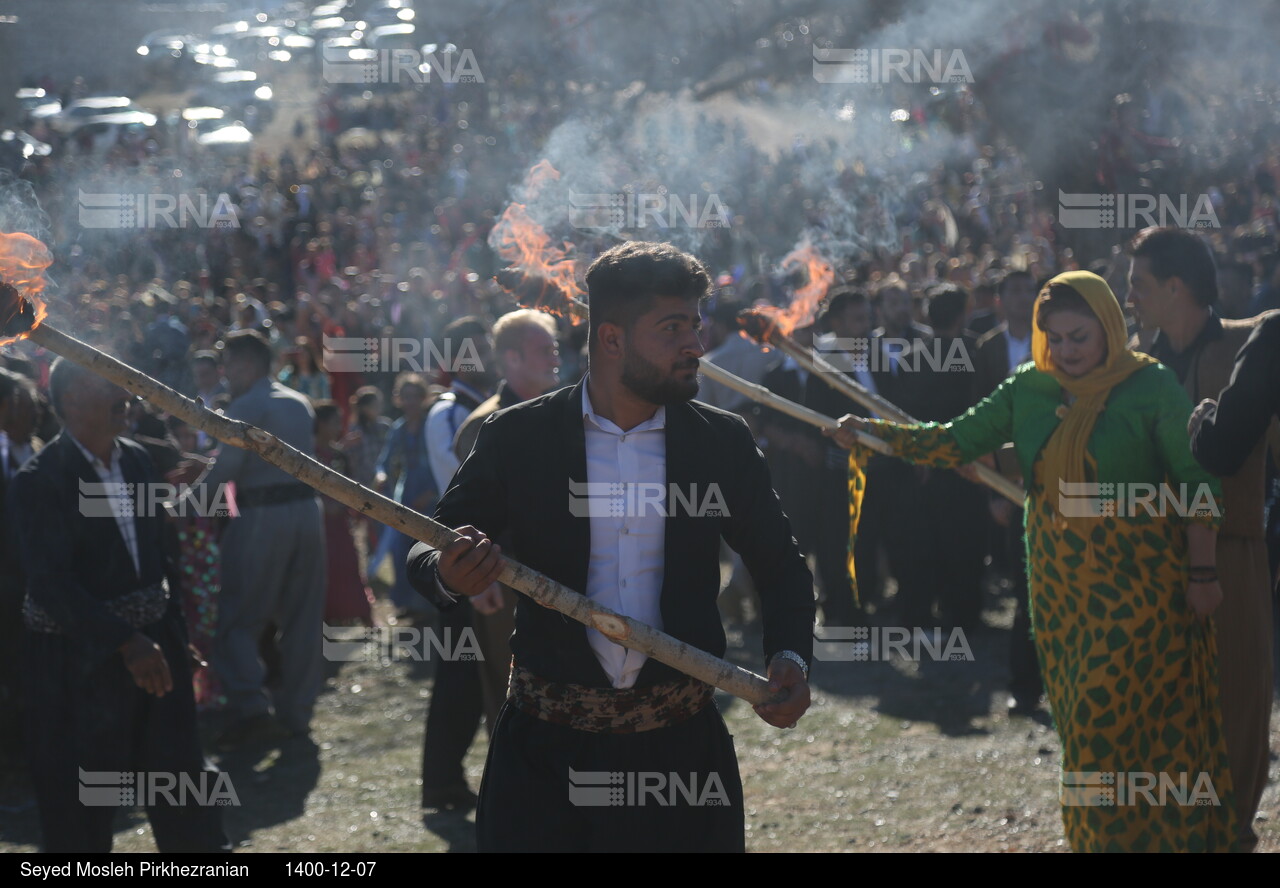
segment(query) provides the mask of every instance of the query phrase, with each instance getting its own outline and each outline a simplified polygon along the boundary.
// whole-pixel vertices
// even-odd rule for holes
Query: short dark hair
[[[1188,230],[1172,227],[1148,227],[1135,235],[1127,247],[1127,252],[1135,258],[1147,258],[1153,276],[1162,281],[1176,276],[1190,289],[1197,303],[1202,306],[1210,306],[1218,302],[1217,275],[1212,251],[1204,240]]]
[[[483,338],[489,335],[490,327],[482,318],[473,315],[459,318],[449,323],[442,331],[443,340],[461,340],[471,338]]]
[[[90,371],[63,357],[58,357],[51,367],[49,381],[49,393],[51,406],[59,417],[65,419],[63,411],[63,400],[67,391],[80,380],[93,375]]]
[[[330,420],[336,416],[340,416],[340,411],[338,405],[331,400],[319,400],[313,402],[314,418],[314,429],[318,430],[322,424]]]
[[[840,315],[850,307],[868,303],[869,297],[865,290],[852,286],[842,285],[833,288],[827,295],[823,312],[824,316]]]
[[[942,283],[929,288],[926,294],[928,300],[927,311],[930,325],[937,329],[948,329],[965,316],[968,303],[968,292],[953,283]]]
[[[1057,282],[1045,284],[1037,297],[1035,317],[1037,326],[1043,331],[1047,329],[1046,325],[1050,316],[1056,313],[1067,311],[1095,318],[1096,314],[1083,295],[1073,287],[1065,283]]]
[[[738,330],[738,318],[744,308],[743,303],[734,297],[721,291],[715,299],[715,303],[711,308],[710,317],[716,324],[724,326],[727,330]]]
[[[1004,272],[999,278],[996,284],[997,295],[1003,297],[1008,282],[1016,278],[1022,277],[1027,279],[1034,285],[1035,281],[1034,277],[1028,270],[1015,269]]]
[[[639,317],[652,309],[655,298],[660,296],[699,300],[707,295],[711,286],[711,277],[698,259],[668,244],[636,241],[618,245],[601,254],[591,265],[586,275],[589,305],[589,349],[594,349],[599,325],[610,322],[629,331]]]
[[[242,356],[256,360],[266,373],[270,372],[272,361],[272,353],[271,348],[265,336],[255,329],[247,329],[230,332],[224,337],[225,353],[229,359]]]

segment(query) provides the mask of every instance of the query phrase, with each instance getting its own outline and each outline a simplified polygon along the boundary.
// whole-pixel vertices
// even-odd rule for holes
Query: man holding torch
[[[710,278],[697,260],[667,245],[633,242],[610,249],[593,264],[586,277],[590,301],[590,371],[580,384],[496,413],[482,425],[473,450],[436,509],[436,518],[465,536],[439,551],[421,543],[409,553],[410,576],[415,588],[444,608],[484,591],[499,577],[501,554],[490,538],[507,534],[513,556],[603,605],[655,626],[688,645],[721,656],[727,644],[716,604],[721,538],[741,554],[760,592],[768,677],[780,700],[755,707],[761,718],[780,728],[792,727],[809,706],[808,672],[815,609],[811,577],[770,484],[765,462],[742,419],[691,400],[697,392],[699,301],[709,289]],[[517,605],[513,673],[507,699],[494,729],[477,815],[478,845],[484,851],[744,850],[742,792],[732,741],[712,700],[712,688],[523,598]]]

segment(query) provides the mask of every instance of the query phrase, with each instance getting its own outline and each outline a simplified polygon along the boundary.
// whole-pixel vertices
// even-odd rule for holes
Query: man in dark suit
[[[937,602],[945,626],[972,631],[980,625],[983,562],[986,539],[986,489],[953,471],[930,469],[922,472],[913,544],[917,551],[910,573],[899,579],[905,625],[932,625],[932,607]],[[975,340],[964,327],[967,293],[952,283],[934,285],[928,291],[927,315],[934,335],[927,358],[922,355],[912,368],[912,380],[917,388],[914,417],[923,422],[947,422],[962,414],[978,400],[972,396]]]
[[[769,678],[784,700],[755,707],[761,718],[778,727],[793,726],[809,705],[808,673],[814,613],[812,581],[770,483],[766,465],[741,417],[690,401],[697,392],[699,304],[711,282],[699,261],[665,244],[632,242],[602,253],[586,275],[590,304],[590,372],[579,384],[496,413],[482,426],[475,445],[437,508],[436,517],[466,537],[438,552],[418,544],[410,554],[412,583],[445,607],[454,596],[480,594],[498,577],[501,555],[489,538],[508,534],[511,556],[615,610],[659,627],[681,641],[721,657],[727,645],[717,605],[721,539],[741,554],[760,594]],[[494,730],[476,818],[480,850],[603,851],[613,850],[728,851],[744,849],[742,793],[732,741],[712,700],[711,688],[525,598],[517,604],[512,685]],[[610,493],[596,499],[584,484],[602,485]]]
[[[148,775],[133,785],[146,807],[160,852],[226,850],[218,809],[188,796],[146,792],[141,783],[168,781],[216,790],[201,753],[183,617],[167,586],[162,514],[150,507],[153,497],[136,495],[142,485],[159,481],[143,448],[119,436],[127,424],[128,393],[69,362],[58,361],[50,374],[51,400],[66,429],[25,465],[10,485],[9,506],[27,583],[23,613],[26,635],[24,664],[30,775],[38,798],[44,850],[56,853],[110,851],[114,806],[94,804],[87,796],[86,772],[113,772],[127,790],[126,777],[140,771]]]
[[[898,622],[905,626],[931,627],[935,622],[916,606],[921,597],[914,592],[927,582],[922,573],[916,539],[918,517],[923,506],[921,481],[927,472],[900,460],[878,454],[868,462],[864,511],[868,527],[859,533],[858,546],[863,547],[863,533],[878,534],[887,556],[890,570],[897,583],[898,593],[892,603],[898,610]],[[924,360],[923,353],[932,346],[933,331],[913,321],[913,298],[905,283],[894,276],[878,287],[875,293],[882,325],[872,333],[869,354],[871,375],[879,395],[911,416],[918,415],[922,405],[918,370]],[[860,576],[870,559],[858,559]],[[854,415],[862,415],[868,411],[859,409]]]
[[[849,535],[848,452],[808,428],[804,433],[821,453],[812,487],[802,492],[813,515],[816,572],[822,588],[823,625],[830,628],[860,625],[865,619],[854,601],[847,560]],[[831,364],[875,394],[884,378],[868,350],[878,342],[869,338],[872,330],[871,306],[864,290],[840,285],[827,294],[822,318],[829,330],[814,339],[814,350]],[[878,555],[887,507],[885,471],[890,479],[896,470],[889,458],[873,458],[867,468],[862,516],[855,554],[860,605],[878,601],[880,582]],[[819,374],[807,375],[802,403],[825,416],[870,415],[870,411],[833,387]]]
[[[1043,692],[1043,683],[1030,625],[1022,510],[1000,496],[988,493],[988,505],[994,527],[992,549],[997,552],[1003,550],[1013,584],[1016,605],[1010,644],[1010,695],[1008,706],[1012,714],[1029,715],[1036,710]],[[978,341],[975,363],[973,402],[986,398],[1020,365],[1031,359],[1032,316],[1036,293],[1035,278],[1028,271],[1014,270],[1006,273],[997,283],[997,304],[1005,320]],[[1007,476],[1021,480],[1017,462],[1010,453],[997,453],[996,466]]]
[[[1223,520],[1217,536],[1215,564],[1191,566],[1213,568],[1221,577],[1222,603],[1213,615],[1219,650],[1220,707],[1232,778],[1242,849],[1253,850],[1258,840],[1252,826],[1269,774],[1271,703],[1271,585],[1263,519],[1266,449],[1262,436],[1253,436],[1246,458],[1216,468],[1235,470],[1222,476]],[[1218,301],[1216,268],[1207,242],[1192,231],[1169,227],[1142,229],[1127,247],[1132,257],[1129,303],[1145,329],[1158,329],[1148,353],[1175,371],[1194,404],[1223,390],[1231,380],[1239,351],[1269,315],[1238,320],[1220,318],[1214,307]]]

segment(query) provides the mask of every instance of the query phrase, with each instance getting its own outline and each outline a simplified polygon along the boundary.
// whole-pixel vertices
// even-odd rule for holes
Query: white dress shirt
[[[660,599],[664,570],[664,542],[667,489],[666,464],[665,407],[660,407],[652,418],[626,432],[594,411],[584,382],[582,415],[584,424],[587,480],[598,491],[600,483],[622,492],[603,508],[593,507],[590,512],[590,550],[586,594],[592,601],[661,630],[663,626]],[[595,629],[587,629],[589,643],[614,688],[632,688],[648,656],[612,642]],[[661,488],[661,497],[651,495]]]
[[[68,436],[86,458],[105,486],[106,498],[114,515],[117,526],[134,564],[136,573],[141,576],[140,562],[135,517],[136,510],[132,491],[124,476],[120,460],[122,449],[118,441],[114,441],[110,465],[104,465],[100,459],[89,451],[75,438],[68,433]]]
[[[1031,359],[1031,334],[1021,340],[1016,339],[1006,330],[1006,339],[1008,366],[1008,371],[1011,375],[1014,370],[1022,364]]]

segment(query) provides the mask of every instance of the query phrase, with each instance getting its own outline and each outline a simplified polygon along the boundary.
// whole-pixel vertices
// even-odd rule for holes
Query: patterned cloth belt
[[[695,715],[713,700],[713,686],[689,677],[647,687],[624,689],[589,687],[576,684],[552,682],[539,678],[525,668],[516,665],[511,672],[507,700],[517,709],[541,720],[592,733],[636,733],[674,725]]]
[[[163,581],[102,602],[103,606],[115,616],[125,621],[135,628],[140,629],[161,619],[164,615],[168,606],[169,594],[167,582]],[[55,621],[27,595],[23,604],[23,615],[25,627],[31,631],[60,635],[65,634]]]

